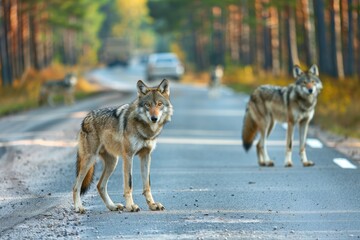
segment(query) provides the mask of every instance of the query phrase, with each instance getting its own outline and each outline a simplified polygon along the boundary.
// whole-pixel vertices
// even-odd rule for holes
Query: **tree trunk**
[[[280,35],[279,39],[280,43],[279,42],[280,59],[281,73],[285,74],[289,72],[289,56],[287,42],[287,35],[288,37],[287,30],[287,20],[286,22],[287,17],[287,13],[283,8],[279,8],[278,10],[279,34]]]
[[[263,54],[264,50],[263,45],[263,27],[262,10],[263,6],[262,5],[262,1],[260,0],[255,0],[255,6],[256,26],[256,63],[255,72],[258,72],[262,69],[264,61],[263,58]]]
[[[10,24],[9,38],[10,38],[9,42],[11,47],[10,48],[10,55],[11,55],[13,78],[18,78],[21,74],[19,52],[19,40],[18,29],[19,25],[18,20],[18,2],[15,0],[12,1],[10,1],[10,7],[9,11],[10,17],[9,21],[10,20],[9,24]]]
[[[12,69],[11,60],[9,52],[9,41],[8,34],[10,26],[9,27],[10,18],[9,14],[10,6],[10,1],[8,0],[5,0],[1,1],[1,15],[0,44],[1,62],[2,84],[4,86],[10,86],[12,85],[13,77]]]
[[[331,35],[332,43],[333,47],[332,48],[334,61],[335,72],[336,76],[343,80],[344,76],[344,72],[343,57],[342,52],[341,35],[340,8],[340,4],[339,0],[332,0],[331,3],[332,7],[331,8]]]
[[[241,36],[240,43],[240,55],[241,59],[240,60],[243,65],[250,65],[251,63],[250,44],[251,46],[250,37],[250,32],[251,32],[249,24],[247,20],[248,20],[249,16],[249,10],[248,5],[244,3],[244,4],[241,8],[242,22],[241,20],[240,35]]]
[[[34,4],[31,9],[30,18],[30,50],[31,62],[33,66],[36,70],[40,70],[42,67],[40,60],[42,56],[41,52],[42,52],[39,41],[40,37],[39,20],[35,14],[37,12],[38,8],[37,4]]]
[[[359,45],[360,41],[360,3],[358,0],[357,9],[357,15],[356,13],[357,19],[357,27],[354,28],[357,30],[356,47],[357,61],[356,63],[357,75],[360,76],[360,43]]]
[[[329,51],[327,42],[326,37],[326,28],[324,14],[324,1],[322,0],[317,0],[315,1],[314,2],[314,8],[316,28],[317,43],[318,53],[319,58],[318,59],[318,65],[320,69],[321,72],[329,74],[331,69],[329,66],[330,61],[329,60],[330,57],[328,53]]]
[[[279,27],[278,16],[278,12],[276,7],[270,7],[270,16],[269,20],[270,20],[269,24],[271,33],[271,47],[272,53],[271,51],[272,59],[272,71],[275,76],[278,76],[280,73],[280,60],[279,41]]]
[[[316,49],[315,30],[315,26],[313,16],[313,0],[302,0],[302,10],[304,18],[305,39],[306,57],[306,62],[308,66],[310,66],[315,63],[317,62]]]
[[[240,29],[241,23],[240,14],[238,6],[234,5],[230,5],[228,9],[229,9],[228,26],[228,36],[230,53],[230,57],[232,62],[238,64],[240,59],[239,56],[240,49],[239,47],[240,39]]]
[[[223,45],[224,45],[222,33],[223,24],[222,21],[223,9],[217,6],[216,6],[212,8],[213,27],[212,25],[213,32],[212,41],[212,48],[211,61],[210,61],[212,65],[224,64],[223,55],[224,57],[224,49]]]
[[[346,62],[345,66],[346,66],[345,70],[346,74],[352,76],[354,73],[354,65],[355,61],[354,52],[354,44],[356,40],[354,37],[354,30],[355,32],[354,25],[354,21],[353,6],[353,2],[352,0],[348,0],[348,33],[347,44],[346,53],[347,51],[346,58]]]
[[[287,36],[288,41],[289,53],[290,55],[289,72],[291,72],[292,67],[297,64],[298,65],[300,64],[298,54],[296,36],[296,29],[294,13],[294,9],[290,6],[288,6],[287,9],[287,30],[288,38]]]
[[[29,13],[24,11],[22,11],[21,18],[21,24],[22,28],[21,31],[22,33],[21,38],[22,44],[23,58],[24,68],[25,70],[31,67],[31,63],[30,44],[30,30]],[[24,8],[28,7],[27,3],[22,3],[23,8]]]

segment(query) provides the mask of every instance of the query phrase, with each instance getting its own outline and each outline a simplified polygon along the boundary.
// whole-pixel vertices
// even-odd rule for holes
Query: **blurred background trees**
[[[228,66],[252,66],[255,72],[265,70],[277,75],[281,73],[289,73],[294,64],[310,65],[316,62],[323,73],[341,78],[360,74],[359,47],[359,31],[360,27],[359,10],[360,4],[358,0],[237,0],[209,0],[205,1],[197,0],[175,0],[169,1],[149,0],[150,15],[155,20],[154,25],[157,32],[163,35],[168,34],[173,41],[178,43],[186,54],[186,60],[193,64],[194,68],[200,70],[208,69],[209,65],[222,64]]]
[[[71,1],[53,0],[49,1],[31,0],[3,0],[0,6],[1,15],[0,22],[0,44],[1,76],[3,85],[11,85],[14,79],[19,79],[30,68],[40,70],[46,67],[53,62],[56,61],[64,64],[73,65],[79,62],[81,57],[92,62],[97,62],[97,54],[96,50],[100,45],[97,34],[103,20],[104,16],[99,10],[104,1],[97,1],[85,0]]]
[[[255,74],[266,71],[275,75],[288,74],[294,64],[309,65],[318,63],[321,73],[341,78],[345,76],[360,76],[360,48],[359,44],[360,34],[360,0],[184,0],[80,0],[74,1],[52,0],[1,0],[0,5],[0,48],[1,82],[3,86],[11,85],[15,79],[22,79],[29,68],[40,70],[55,62],[66,65],[80,65],[95,66],[104,59],[105,46],[109,39],[122,39],[126,44],[118,46],[118,49],[132,49],[126,54],[135,54],[139,52],[164,51],[175,51],[182,59],[188,68],[197,71],[207,71],[212,65],[221,64],[227,67],[250,67]]]

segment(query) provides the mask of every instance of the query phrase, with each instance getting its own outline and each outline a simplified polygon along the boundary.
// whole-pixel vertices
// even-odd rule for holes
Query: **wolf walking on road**
[[[287,122],[286,150],[285,163],[285,167],[292,167],[293,132],[295,124],[299,124],[300,150],[300,156],[303,166],[311,166],[315,165],[312,161],[308,160],[305,149],[305,144],[309,123],[314,116],[315,108],[317,101],[317,97],[322,87],[317,66],[314,63],[307,72],[303,72],[298,65],[293,67],[293,74],[295,78],[295,83],[285,87],[266,85],[258,87],[251,95],[247,106],[242,133],[243,146],[247,152],[252,144],[257,133],[260,132],[260,139],[257,145],[258,164],[261,166],[273,166],[274,162],[269,157],[267,150],[267,138],[270,134],[276,121],[283,122]]]
[[[141,173],[143,185],[143,193],[150,210],[164,210],[164,206],[160,202],[155,202],[151,194],[150,179],[150,170],[151,154],[155,147],[157,138],[161,132],[165,123],[169,122],[173,113],[173,108],[170,101],[170,92],[168,80],[164,79],[157,87],[148,87],[140,79],[137,84],[138,97],[132,103],[113,108],[107,108],[92,111],[84,118],[79,135],[79,141],[77,157],[77,175],[76,182],[73,188],[73,196],[75,211],[81,213],[85,212],[80,196],[87,191],[92,181],[94,172],[94,164],[98,155],[103,161],[103,171],[97,186],[98,191],[107,208],[113,211],[126,209],[128,211],[140,211],[139,206],[134,203],[132,195],[132,165],[134,156],[138,155],[141,162]],[[123,172],[125,207],[121,204],[114,204],[108,195],[107,188],[108,179],[112,174],[115,169],[118,162],[118,156],[121,156],[123,160]]]

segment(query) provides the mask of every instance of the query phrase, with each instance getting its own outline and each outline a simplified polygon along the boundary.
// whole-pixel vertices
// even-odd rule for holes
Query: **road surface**
[[[139,167],[139,161],[135,158],[133,178],[134,200],[143,209],[137,213],[108,211],[99,197],[94,183],[83,199],[87,214],[81,215],[73,212],[71,191],[75,178],[76,137],[82,119],[88,111],[105,106],[119,105],[130,101],[136,97],[135,87],[136,79],[142,78],[142,68],[118,69],[100,69],[91,73],[97,81],[105,81],[108,89],[113,85],[116,90],[127,89],[126,93],[117,91],[108,91],[70,106],[44,107],[39,109],[1,118],[0,123],[0,222],[0,239],[51,239],[55,238],[108,239],[360,239],[360,177],[358,165],[333,149],[326,146],[311,135],[308,144],[308,156],[316,165],[310,168],[301,167],[298,153],[298,141],[295,141],[293,157],[294,167],[284,168],[284,159],[286,126],[277,125],[270,138],[269,153],[275,163],[275,167],[267,168],[257,166],[255,148],[245,153],[241,144],[241,130],[244,111],[248,96],[234,93],[226,88],[219,89],[219,96],[209,95],[207,88],[171,83],[171,98],[175,110],[172,122],[167,125],[160,137],[152,157],[151,180],[154,198],[165,206],[167,210],[160,212],[148,211],[143,195]],[[124,202],[122,195],[122,164],[119,164],[108,185],[109,194],[115,202]],[[96,165],[95,182],[99,179],[102,166],[100,161]]]

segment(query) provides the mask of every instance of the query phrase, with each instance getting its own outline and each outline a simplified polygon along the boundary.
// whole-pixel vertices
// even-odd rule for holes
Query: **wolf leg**
[[[139,206],[134,203],[132,195],[132,170],[133,156],[128,156],[124,154],[123,159],[123,166],[124,186],[124,196],[126,203],[125,207],[127,211],[133,212],[137,212],[141,210],[140,209]]]
[[[147,150],[143,152],[139,154],[139,155],[141,162],[141,173],[143,185],[143,194],[150,209],[150,210],[155,211],[164,210],[165,208],[162,204],[158,202],[154,202],[151,191],[150,175],[150,171],[151,159],[150,152]]]
[[[292,159],[292,153],[293,137],[294,125],[292,122],[288,121],[287,133],[286,140],[286,150],[285,163],[285,167],[291,167],[293,166]]]
[[[47,99],[47,100],[49,106],[54,107],[55,105],[54,98],[54,94],[53,93],[49,93]]]
[[[305,143],[307,135],[308,126],[309,122],[309,119],[304,119],[299,123],[299,127],[300,145],[300,156],[302,163],[304,167],[312,166],[316,165],[311,161],[307,159],[307,156],[305,148]]]
[[[91,167],[95,164],[96,158],[94,155],[89,155],[83,158],[82,156],[80,157],[84,159],[81,162],[75,185],[74,184],[73,191],[73,197],[75,212],[84,213],[85,213],[85,210],[82,204],[80,194],[82,184],[85,178]]]
[[[274,163],[270,158],[267,151],[267,137],[270,133],[273,126],[273,123],[270,121],[263,121],[265,122],[261,125],[259,126],[266,126],[260,128],[260,132],[261,136],[259,141],[257,145],[258,162],[260,166],[267,166],[269,167],[274,166]]]
[[[118,161],[117,157],[115,157],[111,155],[104,149],[102,149],[99,154],[103,160],[104,164],[102,175],[97,185],[97,188],[100,195],[107,208],[112,211],[123,210],[124,206],[121,204],[114,204],[108,194],[107,187],[108,180],[117,166]]]

